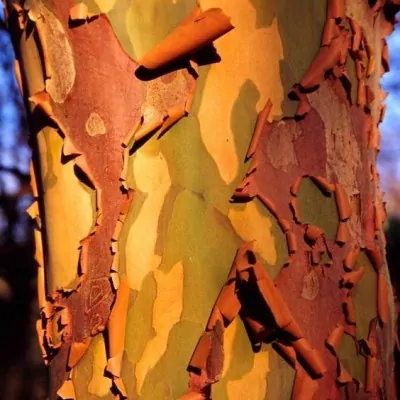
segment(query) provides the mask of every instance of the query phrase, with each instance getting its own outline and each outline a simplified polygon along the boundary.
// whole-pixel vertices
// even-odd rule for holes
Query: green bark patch
[[[271,345],[267,346],[269,353],[269,367],[267,389],[267,394],[264,400],[287,400],[291,399],[291,394],[295,376],[295,370],[275,351]]]
[[[74,369],[73,374],[73,381],[76,397],[77,399],[98,400],[110,400],[115,399],[111,392],[104,397],[100,397],[88,391],[88,386],[92,379],[94,371],[94,350],[97,343],[101,340],[101,336],[97,335],[93,340],[88,350]],[[110,381],[110,390],[111,388],[111,379]]]
[[[260,98],[260,93],[253,81],[248,78],[242,85],[240,89],[239,94],[232,107],[231,122],[231,126],[235,141],[236,152],[240,161],[240,168],[239,177],[241,180],[248,168],[248,163],[245,164],[244,162],[248,147],[252,138],[256,119],[258,114],[256,108],[258,102]]]
[[[352,289],[351,294],[353,301],[355,310],[356,322],[356,331],[358,339],[367,339],[371,320],[377,317],[377,282],[378,278],[375,270],[365,252],[361,251],[356,261],[356,270],[362,266],[364,267],[364,273],[358,284]]]
[[[107,16],[119,41],[126,52],[133,58],[135,58],[134,50],[128,30],[127,23],[129,23],[127,20],[127,14],[133,0],[118,0],[117,6],[111,9],[107,14]]]
[[[175,4],[171,1],[157,0],[118,0],[113,7],[106,14],[120,43],[124,49],[132,58],[137,60],[166,37],[197,5],[196,0],[186,0],[180,1]],[[85,3],[88,7],[89,12],[96,14],[100,13],[100,9],[94,0],[73,0],[77,3]]]
[[[188,0],[180,1],[175,4],[171,1],[157,0],[148,0],[144,1],[130,1],[131,5],[126,14],[126,28],[134,49],[134,55],[140,59],[143,55],[160,42],[195,8],[197,4],[195,0]],[[118,31],[122,28],[117,26],[113,28]],[[153,21],[157,21],[156,25]]]
[[[155,246],[155,254],[162,256],[164,251],[163,246],[163,240],[167,237],[168,229],[169,222],[174,208],[174,204],[177,196],[183,190],[173,184],[169,189],[164,201],[160,215],[158,225],[158,231],[157,240]]]
[[[135,400],[139,398],[136,391],[136,380],[134,379],[135,373],[135,369],[134,364],[129,361],[126,351],[124,351],[123,356],[122,362],[121,377],[128,395],[128,400]]]
[[[326,17],[326,2],[318,0],[306,0],[299,2],[294,2],[290,0],[276,0],[274,3],[275,8],[274,13],[276,16],[283,47],[284,56],[280,63],[280,74],[285,93],[288,93],[293,85],[299,82],[307,70],[320,47],[321,35]],[[297,102],[291,101],[286,98],[282,103],[283,115],[290,116],[294,114],[297,107]]]
[[[205,325],[219,292],[227,277],[236,251],[240,241],[232,229],[228,230],[219,220],[226,218],[207,203],[201,195],[186,190],[177,195],[165,240],[165,250],[163,260],[160,269],[166,273],[178,262],[182,261],[184,268],[184,286],[182,319]]]
[[[250,0],[251,5],[253,6],[257,14],[256,21],[256,29],[260,29],[265,27],[269,27],[272,24],[273,20],[276,16],[276,0],[270,0],[267,7],[265,0]]]
[[[326,237],[334,241],[335,239],[339,221],[335,199],[333,195],[325,195],[315,184],[310,178],[306,177],[302,179],[298,196],[299,216],[301,223],[315,225],[323,229]]]
[[[187,189],[203,198],[205,202],[212,205],[225,214],[227,214],[229,205],[229,200],[233,192],[233,186],[225,184],[221,177],[216,164],[205,147],[201,137],[199,123],[197,117],[191,115],[183,119],[170,131],[162,139],[161,146],[163,154],[167,162],[172,183],[180,187]]]
[[[45,175],[43,179],[43,188],[45,192],[55,186],[57,182],[57,177],[54,172],[53,164],[53,160],[54,156],[53,153],[61,155],[62,147],[62,140],[60,137],[58,143],[57,140],[52,140],[52,136],[54,135],[54,130],[50,128],[46,127],[38,133],[38,141],[40,147],[40,142],[44,139],[47,151],[46,150],[47,160],[47,170],[45,171]]]
[[[146,345],[148,341],[152,339],[156,334],[152,325],[153,317],[153,306],[157,293],[157,285],[152,271],[143,279],[142,287],[128,312],[126,330],[126,337],[130,339],[126,341],[126,352],[130,362],[135,363],[140,360]]]
[[[286,237],[279,225],[277,221],[264,206],[265,212],[270,217],[272,222],[271,233],[274,238],[276,255],[276,261],[274,266],[270,266],[268,263],[264,263],[266,269],[271,279],[275,280],[280,270],[288,259],[288,249],[287,244]]]
[[[202,324],[195,323],[184,320],[180,320],[171,330],[166,351],[160,360],[146,376],[140,396],[140,400],[153,400],[158,399],[169,400],[173,400],[177,399],[187,391],[188,385],[188,375],[186,368],[200,336],[204,328]]]
[[[284,60],[289,66],[295,82],[299,82],[301,78],[307,70],[320,46],[321,36],[326,17],[326,3],[319,0],[306,0],[299,2],[292,2],[291,0],[275,1],[275,12],[278,22],[285,55]]]
[[[212,205],[224,214],[228,215],[229,201],[237,185],[244,174],[246,169],[243,165],[235,181],[228,185],[222,180],[218,167],[205,146],[202,139],[199,121],[197,115],[202,99],[203,90],[207,77],[209,67],[200,67],[200,76],[197,83],[196,96],[189,116],[179,121],[167,134],[163,136],[160,142],[161,150],[168,164],[169,172],[171,178],[172,184],[189,190],[202,196],[206,202]],[[235,137],[243,136],[245,132],[235,132]]]
[[[356,342],[354,338],[349,335],[344,334],[338,351],[338,357],[343,366],[352,376],[355,379],[362,384],[364,382],[365,374],[365,358],[358,354]]]
[[[351,91],[350,95],[353,102],[356,102],[357,98],[358,84],[358,82],[356,74],[355,64],[351,57],[347,57],[345,67],[348,74],[349,80],[351,84]]]

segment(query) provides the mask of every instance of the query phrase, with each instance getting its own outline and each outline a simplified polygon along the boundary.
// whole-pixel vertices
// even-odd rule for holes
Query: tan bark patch
[[[156,79],[149,82],[147,86],[146,97],[146,102],[158,110],[164,111],[177,105],[177,99],[186,99],[188,88],[188,83],[182,71],[178,71],[170,76],[173,78],[168,82],[166,80]]]
[[[298,165],[298,161],[294,147],[294,141],[302,134],[298,124],[293,121],[282,121],[277,124],[274,124],[268,139],[267,153],[273,167],[287,172],[289,166],[294,165]],[[282,129],[282,125],[287,125],[287,129]]]
[[[54,14],[43,5],[42,2],[36,1],[29,14],[35,18],[41,20],[44,31],[44,45],[47,50],[47,54],[51,69],[52,74],[50,78],[46,80],[45,86],[53,101],[57,103],[63,103],[74,84],[76,74],[72,50],[66,33],[61,23]]]
[[[303,282],[301,295],[304,299],[309,300],[313,300],[318,296],[319,290],[319,278],[317,272],[313,269],[311,272],[303,277]]]
[[[159,112],[157,108],[152,105],[153,104],[144,103],[141,108],[141,110],[143,121],[143,125],[147,125],[162,118],[162,114]]]
[[[322,84],[318,91],[309,95],[308,97],[312,107],[316,109],[323,121],[325,126],[326,148],[327,152],[326,173],[328,179],[333,180],[335,175],[336,176],[350,198],[355,195],[359,195],[359,189],[357,179],[357,171],[362,167],[361,160],[361,153],[353,129],[347,105],[341,103],[330,87],[326,84]],[[353,213],[349,221],[349,229],[354,240],[359,244],[361,240],[361,229],[360,220],[356,213]]]
[[[107,133],[107,129],[105,125],[103,120],[99,114],[95,112],[92,112],[87,120],[85,126],[86,131],[89,135],[90,136],[103,135]]]

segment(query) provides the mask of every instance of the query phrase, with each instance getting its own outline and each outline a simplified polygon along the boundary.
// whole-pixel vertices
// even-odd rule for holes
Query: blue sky
[[[0,165],[8,167],[16,167],[25,172],[28,170],[29,162],[30,152],[26,144],[26,138],[23,134],[23,119],[20,111],[23,106],[21,98],[14,75],[13,49],[6,31],[0,30],[0,125]],[[4,181],[3,184],[8,184]]]
[[[389,183],[385,181],[391,177],[396,178],[397,185],[400,181],[400,143],[399,139],[400,123],[400,27],[398,23],[395,30],[391,36],[387,38],[389,48],[390,66],[390,71],[382,77],[382,87],[388,92],[388,96],[385,102],[387,107],[384,120],[380,126],[381,134],[381,152],[378,161],[378,167],[382,177],[382,185],[387,191]]]
[[[20,191],[20,180],[12,173],[8,172],[4,172],[4,168],[16,168],[23,173],[28,173],[30,157],[31,153],[27,144],[27,139],[26,130],[24,129],[25,123],[21,110],[23,105],[14,75],[13,51],[8,35],[4,30],[0,30],[0,165],[1,169],[0,176],[0,196],[6,194],[10,199]],[[18,243],[24,242],[27,238],[28,231],[27,229],[28,217],[23,211],[31,201],[29,194],[16,197],[15,205],[18,215],[11,228],[13,240]],[[4,211],[5,204],[1,204],[0,209],[0,246],[6,239],[4,234],[7,230],[9,221]],[[0,18],[2,18],[2,8],[0,5]],[[14,203],[9,201],[8,206]]]

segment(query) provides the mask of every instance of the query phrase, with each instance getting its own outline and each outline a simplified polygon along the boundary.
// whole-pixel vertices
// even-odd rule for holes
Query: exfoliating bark
[[[233,202],[247,202],[257,198],[276,219],[287,239],[287,259],[272,284],[246,244],[239,249],[230,274],[211,312],[205,335],[212,331],[218,320],[226,329],[237,315],[242,319],[254,352],[260,351],[264,343],[270,343],[296,371],[291,399],[340,398],[380,398],[382,392],[393,398],[393,370],[386,358],[386,336],[393,328],[389,320],[389,285],[383,257],[382,226],[384,216],[374,164],[379,146],[377,125],[382,119],[381,107],[374,99],[372,87],[388,65],[383,52],[382,66],[376,65],[379,55],[370,43],[373,34],[359,24],[344,1],[328,1],[326,18],[320,49],[300,81],[294,85],[289,94],[290,99],[299,101],[295,117],[273,122],[267,122],[273,105],[269,100],[258,115],[245,160],[251,162],[247,174],[233,196]],[[192,393],[198,393],[199,398],[211,398],[210,386],[220,379],[223,365],[217,374],[208,372],[213,358],[201,347],[201,338],[189,363],[190,389],[185,398],[191,398]],[[375,7],[366,11],[367,17],[381,18],[386,10]],[[311,356],[305,357],[297,350],[299,341],[303,341]],[[350,80],[347,69],[349,65],[355,68],[355,81]],[[267,279],[271,291],[263,293],[262,284]],[[341,352],[343,334],[346,336],[347,349]],[[202,367],[197,358],[207,360],[207,367]],[[352,85],[357,85],[356,96],[352,96]],[[249,289],[243,289],[243,282],[247,282]]]
[[[377,125],[384,115],[378,77],[389,67],[385,37],[392,28],[396,3],[357,0],[286,2],[202,0],[199,8],[194,0],[175,1],[154,0],[78,1],[36,0],[9,7],[8,19],[17,54],[16,72],[29,111],[37,188],[30,214],[36,221],[36,260],[38,264],[40,317],[38,328],[43,355],[51,370],[50,399],[61,398],[204,399],[272,399],[367,398],[392,397],[392,303],[383,251],[382,225],[385,215],[374,161],[380,144]],[[218,7],[231,17],[235,29],[213,45],[213,41],[233,29],[229,19]],[[189,392],[185,370],[189,363]]]

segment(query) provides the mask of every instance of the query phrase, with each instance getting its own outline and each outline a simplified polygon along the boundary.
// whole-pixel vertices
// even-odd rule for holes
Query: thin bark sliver
[[[206,370],[206,365],[209,354],[211,350],[211,336],[209,332],[206,332],[202,334],[190,361],[189,367],[200,370]]]
[[[336,184],[335,197],[340,221],[344,221],[348,220],[351,216],[352,212],[351,205],[348,198],[347,194],[345,190],[340,184]]]
[[[350,241],[350,233],[346,222],[340,222],[338,226],[336,237],[336,241],[339,245],[343,245]]]
[[[235,318],[240,310],[241,306],[236,294],[235,289],[235,281],[225,284],[222,289],[217,300],[216,305],[225,319],[230,322]]]
[[[365,267],[361,267],[357,269],[357,270],[345,273],[342,278],[341,281],[341,285],[347,287],[352,287],[358,284],[361,279],[362,279],[364,272]]]
[[[378,275],[378,299],[377,297],[378,302],[377,307],[378,305],[378,311],[379,317],[382,323],[385,324],[388,322],[389,318],[389,305],[388,301],[389,291],[387,280],[383,273],[381,271]]]
[[[257,117],[255,126],[252,138],[246,155],[247,160],[251,158],[255,153],[258,146],[259,141],[263,131],[264,127],[268,121],[268,118],[272,108],[272,103],[270,99],[269,99],[262,110],[260,112]]]
[[[107,370],[115,377],[120,377],[122,358],[125,339],[125,330],[128,307],[129,295],[129,286],[126,278],[123,278],[120,283],[117,291],[115,303],[111,312],[108,323],[109,347],[109,352],[110,356],[107,363]]]
[[[365,387],[365,391],[368,393],[373,391],[375,387],[376,383],[374,376],[375,374],[376,357],[370,356],[368,356],[366,362],[366,368]]]
[[[344,333],[344,327],[341,325],[337,325],[331,332],[326,340],[326,346],[336,355],[340,345],[340,343]]]
[[[74,6],[70,9],[70,17],[71,21],[83,21],[87,19],[88,15],[88,7],[87,5],[83,3],[79,3]]]
[[[326,367],[324,363],[317,350],[313,349],[309,344],[306,339],[302,338],[295,341],[292,344],[299,358],[305,363],[312,373],[312,374],[316,376],[320,376],[324,375],[326,371]]]

